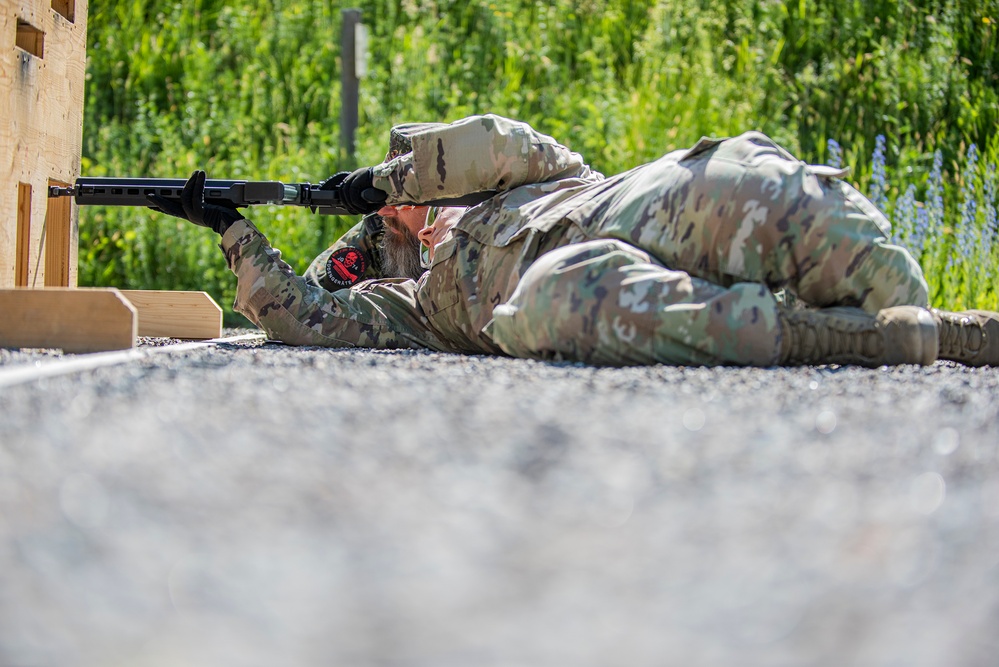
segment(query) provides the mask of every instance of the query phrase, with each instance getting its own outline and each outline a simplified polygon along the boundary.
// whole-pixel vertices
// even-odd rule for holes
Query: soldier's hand
[[[213,204],[206,204],[204,200],[206,173],[201,170],[196,170],[186,183],[179,200],[155,195],[146,195],[153,210],[187,220],[197,225],[209,228],[219,234],[223,234],[233,222],[243,219],[243,215],[234,208]]]
[[[356,170],[344,178],[339,187],[342,201],[345,208],[353,214],[365,214],[375,212],[383,206],[388,194],[373,186],[373,175],[372,168],[368,167]]]
[[[336,190],[341,186],[343,182],[351,173],[346,171],[341,171],[320,182],[319,189],[325,191]]]

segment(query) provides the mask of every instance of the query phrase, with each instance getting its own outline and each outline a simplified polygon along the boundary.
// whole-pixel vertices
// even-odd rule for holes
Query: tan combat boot
[[[932,309],[940,332],[939,353],[940,358],[959,362],[971,366],[999,366],[999,313],[975,310],[959,312],[951,312]]]
[[[778,311],[782,338],[779,365],[848,364],[876,367],[883,365],[913,364],[930,365],[937,359],[938,335],[936,322],[929,310],[913,306],[900,306],[881,310],[876,316],[855,308],[840,307],[816,310]]]

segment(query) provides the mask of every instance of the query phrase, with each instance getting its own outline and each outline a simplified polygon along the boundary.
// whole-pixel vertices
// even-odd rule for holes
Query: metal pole
[[[358,125],[359,85],[356,56],[356,28],[361,18],[361,9],[342,9],[341,60],[341,142],[342,157],[345,161],[345,166],[355,167],[355,136]]]

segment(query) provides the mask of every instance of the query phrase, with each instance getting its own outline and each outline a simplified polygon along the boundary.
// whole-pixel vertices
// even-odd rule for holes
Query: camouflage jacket
[[[499,353],[485,331],[493,308],[510,296],[521,274],[541,252],[573,240],[570,222],[584,218],[608,181],[588,167],[579,155],[523,123],[491,115],[467,118],[447,126],[435,126],[411,137],[413,151],[375,167],[375,185],[389,193],[388,202],[419,202],[496,190],[496,196],[466,211],[449,236],[437,249],[433,264],[419,281],[396,279],[365,280],[348,289],[331,291],[297,276],[249,221],[236,222],[223,237],[222,247],[230,267],[239,279],[235,309],[250,318],[273,337],[293,344],[380,347],[428,347],[436,350]]]

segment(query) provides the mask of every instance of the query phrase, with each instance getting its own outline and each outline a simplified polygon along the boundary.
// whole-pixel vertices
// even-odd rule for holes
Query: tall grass
[[[893,200],[889,209],[894,221],[894,241],[909,249],[929,274],[933,301],[954,308],[976,308],[999,309],[999,246],[997,236],[996,166],[999,162],[999,137],[993,137],[983,156],[975,143],[969,146],[961,160],[952,166],[957,176],[956,188],[951,189],[951,197],[943,196],[946,188],[943,178],[943,155],[938,150],[934,155],[933,167],[925,180],[925,189],[921,200],[917,198],[917,184],[910,182],[906,187],[906,191]]]
[[[828,140],[834,139],[857,187],[872,194],[895,221],[897,240],[910,246],[928,271],[936,304],[996,307],[995,168],[999,155],[995,132],[999,116],[998,0],[579,0],[553,3],[538,0],[366,0],[357,3],[371,32],[370,76],[362,82],[362,120],[355,157],[344,155],[339,146],[339,6],[311,0],[244,0],[239,6],[218,0],[131,0],[118,3],[92,3],[83,168],[86,175],[184,176],[200,166],[216,177],[315,181],[354,163],[376,163],[384,155],[387,130],[393,123],[412,120],[453,120],[471,113],[493,112],[520,118],[570,145],[604,173],[617,172],[708,135],[728,135],[759,128],[811,163],[834,159]],[[229,307],[234,286],[210,234],[145,211],[86,208],[81,217],[81,283],[134,287],[207,289]],[[254,210],[254,219],[299,270],[351,222],[289,209]]]

